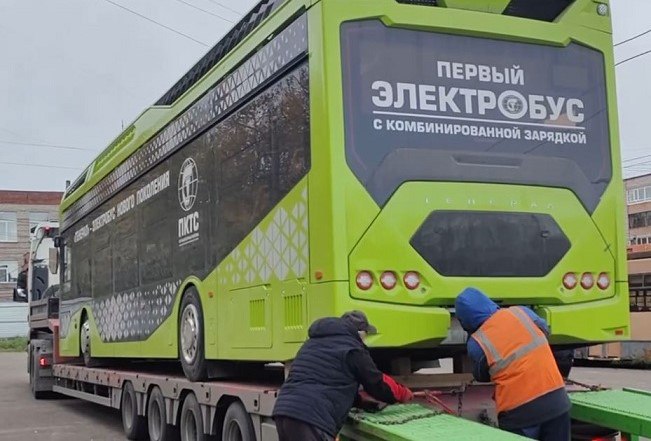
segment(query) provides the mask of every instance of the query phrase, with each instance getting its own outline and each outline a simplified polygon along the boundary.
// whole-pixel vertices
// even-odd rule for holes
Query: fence
[[[20,336],[27,336],[28,332],[28,324],[27,320],[28,312],[28,305],[23,303],[3,302],[0,305],[0,338]]]

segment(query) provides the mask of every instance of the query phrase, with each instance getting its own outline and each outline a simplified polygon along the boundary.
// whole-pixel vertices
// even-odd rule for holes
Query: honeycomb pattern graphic
[[[224,286],[251,285],[269,283],[272,279],[283,280],[307,277],[309,249],[307,205],[307,188],[303,185],[296,189],[299,195],[298,201],[288,204],[288,209],[282,206],[275,209],[270,215],[267,221],[258,226],[221,264],[218,272],[220,284]]]
[[[151,140],[133,154],[66,210],[63,216],[62,228],[66,229],[85,216],[117,192],[171,153],[177,150],[188,140],[207,128],[244,98],[268,80],[275,74],[307,51],[307,20],[304,14],[282,31],[260,50],[254,54],[236,70],[227,76],[198,101],[169,124]]]
[[[100,337],[103,342],[135,341],[145,339],[151,335],[171,313],[180,281],[176,281],[160,284],[149,290],[136,290],[118,294],[102,299],[93,300],[91,306]]]

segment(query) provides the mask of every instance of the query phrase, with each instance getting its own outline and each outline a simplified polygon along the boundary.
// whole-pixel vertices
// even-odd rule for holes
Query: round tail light
[[[594,285],[594,278],[593,274],[589,273],[583,273],[582,277],[581,278],[581,284],[582,288],[587,289],[591,289]]]
[[[396,286],[397,282],[397,277],[395,273],[391,271],[386,271],[381,274],[380,282],[383,288],[389,290],[393,289]]]
[[[367,290],[371,288],[373,284],[373,278],[370,272],[366,271],[362,271],[357,274],[356,280],[356,284],[359,289],[363,290]]]
[[[599,274],[597,281],[597,285],[600,289],[605,290],[610,286],[610,279],[607,273],[603,272]]]
[[[415,272],[408,272],[404,275],[403,280],[405,285],[408,289],[413,290],[417,289],[420,285],[421,282],[419,274]]]
[[[565,274],[563,278],[563,284],[566,289],[573,289],[576,287],[578,283],[578,279],[576,274],[571,272],[566,274]]]

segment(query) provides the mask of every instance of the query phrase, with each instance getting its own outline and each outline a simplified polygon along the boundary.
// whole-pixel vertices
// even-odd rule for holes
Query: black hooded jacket
[[[390,385],[385,382],[385,377],[377,368],[354,326],[339,318],[324,318],[314,322],[309,330],[309,339],[301,348],[292,364],[289,375],[281,389],[273,411],[273,417],[290,417],[318,428],[334,438],[345,422],[347,414],[353,406],[358,393],[359,385],[363,385],[366,392],[376,399],[391,404],[397,401]]]

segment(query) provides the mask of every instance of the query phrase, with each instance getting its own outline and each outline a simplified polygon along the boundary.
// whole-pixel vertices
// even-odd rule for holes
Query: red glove
[[[408,388],[398,383],[389,376],[383,373],[383,380],[390,388],[394,397],[398,402],[403,403],[410,402],[413,398],[413,392]]]

